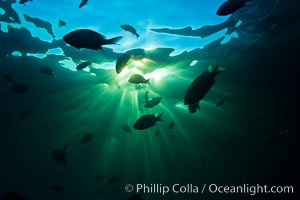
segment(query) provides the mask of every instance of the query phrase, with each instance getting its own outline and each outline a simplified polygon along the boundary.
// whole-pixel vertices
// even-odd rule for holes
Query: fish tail
[[[119,37],[115,37],[107,40],[106,43],[107,44],[116,44],[119,40],[123,38],[122,36],[117,36]]]
[[[137,33],[135,33],[135,35],[137,38],[137,39],[141,36]]]
[[[161,118],[164,113],[163,111],[161,114],[156,117],[157,121],[163,121],[163,119],[161,119]]]
[[[213,69],[212,73],[216,74],[216,75],[222,72],[226,71],[226,68],[219,67],[219,65],[218,63],[214,69]]]
[[[146,82],[148,84],[151,86],[150,81],[150,79],[147,79]]]

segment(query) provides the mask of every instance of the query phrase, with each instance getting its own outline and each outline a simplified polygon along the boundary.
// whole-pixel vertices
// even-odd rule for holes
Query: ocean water
[[[253,0],[246,3],[244,7],[227,16],[219,16],[215,13],[224,0],[200,1],[155,1],[102,1],[90,0],[83,8],[78,8],[81,1],[68,1],[35,0],[21,4],[14,0],[0,0],[0,137],[0,199],[16,199],[16,197],[4,198],[8,192],[15,192],[29,199],[113,199],[127,200],[136,191],[144,200],[155,199],[294,199],[294,194],[229,194],[209,191],[209,185],[228,186],[259,185],[296,187],[298,137],[294,128],[296,101],[298,91],[295,67],[299,66],[299,2],[290,0]],[[68,33],[81,28],[93,30],[109,38],[120,36],[124,37],[115,44],[105,45],[103,50],[77,49],[67,44],[62,38]],[[200,102],[196,113],[190,113],[184,99],[186,92],[193,80],[217,65],[227,69],[215,77],[215,83]],[[121,55],[131,49],[145,50],[142,58],[131,58],[120,74],[116,72],[116,62]],[[160,122],[144,130],[134,129],[134,123],[144,115],[162,115]],[[175,184],[196,190],[179,192],[170,191],[164,195],[153,188],[171,188]],[[4,78],[8,74],[12,75],[15,82],[25,84],[28,89],[21,94],[14,92],[14,83]],[[140,74],[152,84],[134,84],[127,82],[132,74]],[[152,108],[145,108],[147,90],[150,98],[161,97],[160,103]],[[122,29],[121,24],[130,24],[136,29],[140,37]],[[76,70],[76,66],[85,60],[93,63],[83,70]],[[45,65],[54,72],[48,75],[40,71]],[[86,134],[94,135],[89,142],[82,141]],[[126,192],[125,187],[130,183],[134,191]],[[138,184],[148,187],[144,190],[137,190]],[[65,164],[57,162],[57,158],[64,160]],[[67,24],[59,27],[59,20]],[[59,156],[53,156],[59,150]]]

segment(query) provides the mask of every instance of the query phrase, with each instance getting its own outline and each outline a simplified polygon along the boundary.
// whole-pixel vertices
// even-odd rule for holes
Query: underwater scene
[[[217,0],[203,1],[181,0],[112,0],[0,0],[0,196],[0,200],[96,200],[118,200],[259,199],[295,199],[296,175],[299,169],[298,140],[292,122],[300,118],[296,114],[296,98],[299,92],[295,69],[299,67],[300,1],[294,0]]]

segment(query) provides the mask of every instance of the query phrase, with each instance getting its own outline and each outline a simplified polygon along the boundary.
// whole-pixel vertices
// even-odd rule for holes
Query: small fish
[[[55,74],[50,67],[46,66],[42,66],[41,68],[40,66],[40,72],[45,75],[52,77],[56,76],[55,75]]]
[[[128,63],[131,57],[131,55],[127,53],[122,54],[117,60],[116,65],[116,72],[119,74],[125,67]]]
[[[80,62],[82,63],[78,64],[76,68],[78,71],[83,69],[92,64],[91,62],[86,61],[84,62]]]
[[[149,81],[151,80],[149,79],[146,80],[142,75],[137,74],[133,74],[129,79],[128,82],[135,84],[147,84],[151,85]]]
[[[20,0],[19,3],[19,4],[23,4],[25,6],[27,5],[24,3],[31,1],[32,2],[34,0]]]
[[[169,125],[168,123],[168,127],[171,131],[173,129],[175,125],[175,121],[174,120],[170,120]]]
[[[129,125],[124,123],[119,126],[122,130],[123,130],[128,133],[131,133],[131,129]]]
[[[82,0],[78,7],[78,8],[82,8],[83,6],[87,5],[88,0]]]
[[[157,121],[162,121],[161,116],[162,118],[163,113],[159,114],[161,115],[155,116],[155,114],[148,114],[144,115],[138,119],[135,123],[133,127],[137,130],[144,130],[151,127],[155,125]]]
[[[16,82],[13,75],[9,73],[4,73],[4,75],[3,75],[6,82],[8,82],[10,86],[15,84]]]
[[[16,83],[10,86],[11,90],[12,89],[15,94],[22,95],[27,93],[29,89],[30,88],[26,85],[22,83]]]
[[[61,27],[66,26],[68,24],[66,22],[60,19],[58,23],[58,26]]]
[[[144,107],[148,108],[152,108],[159,104],[162,98],[159,96],[153,98],[149,98],[148,95],[148,91],[146,91],[145,95],[145,99],[146,103],[145,103]]]
[[[57,184],[53,184],[51,187],[52,190],[58,192],[64,191],[63,190],[63,189],[61,185]]]
[[[162,129],[157,129],[155,132],[155,136],[157,136],[161,134],[163,132]]]
[[[222,16],[226,16],[232,14],[243,7],[244,7],[246,2],[251,0],[228,0],[222,4],[218,9],[216,13],[217,15]]]
[[[114,176],[112,177],[108,180],[108,184],[113,184],[122,179],[122,177],[118,177]]]
[[[228,96],[228,94],[226,91],[223,96],[219,99],[218,99],[216,103],[216,107],[218,107],[222,105],[223,105],[226,100]]]
[[[86,144],[92,140],[95,136],[94,134],[87,134],[83,136],[80,142],[82,144]]]
[[[129,32],[136,36],[137,38],[137,40],[140,36],[137,32],[137,31],[134,27],[130,25],[125,24],[120,26],[123,30],[124,30]]]
[[[64,149],[59,149],[55,150],[52,152],[52,156],[53,160],[57,162],[59,164],[63,164],[65,167],[67,164],[67,158],[66,154],[68,147],[66,146],[65,145]]]

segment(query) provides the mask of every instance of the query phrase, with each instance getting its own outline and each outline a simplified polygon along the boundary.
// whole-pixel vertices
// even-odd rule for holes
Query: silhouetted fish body
[[[67,158],[66,156],[67,146],[65,146],[64,149],[59,149],[55,150],[52,152],[52,156],[53,160],[54,160],[58,163],[60,164],[67,165]]]
[[[157,121],[162,121],[161,116],[162,118],[163,113],[156,117],[154,114],[148,114],[141,117],[136,121],[133,127],[137,130],[143,130],[151,127],[155,125]]]
[[[28,92],[29,88],[28,86],[22,83],[16,83],[10,86],[10,87],[13,91],[15,94],[26,94]]]
[[[32,2],[34,0],[20,0],[19,3],[20,4],[26,5],[25,4],[25,3],[31,1]]]
[[[54,77],[55,75],[55,74],[50,67],[46,66],[42,66],[44,67],[40,67],[40,71],[41,73],[46,75],[49,76]]]
[[[155,136],[157,136],[161,134],[163,132],[161,131],[163,130],[159,129],[155,131]]]
[[[187,91],[184,98],[184,104],[187,105],[191,105],[191,109],[189,106],[189,110],[192,114],[196,110],[194,109],[199,108],[199,101],[202,99],[215,83],[215,77],[225,69],[220,69],[217,65],[211,72],[207,70],[199,76],[192,82]]]
[[[9,73],[4,73],[4,76],[3,74],[5,81],[6,81],[10,84],[8,85],[14,85],[16,82],[13,75]]]
[[[82,0],[78,7],[79,8],[81,8],[87,4],[88,0]]]
[[[68,24],[66,22],[60,19],[58,23],[59,28],[60,27],[65,26]]]
[[[220,16],[224,16],[232,14],[243,7],[244,7],[246,2],[250,0],[228,0],[220,6],[217,11],[216,14]]]
[[[168,125],[168,128],[171,130],[174,128],[175,124],[174,120],[171,120]]]
[[[133,26],[125,24],[126,25],[121,25],[120,27],[124,30],[129,32],[136,36],[138,40],[138,36],[139,38],[140,36],[137,32],[137,31]]]
[[[87,134],[83,136],[80,142],[82,144],[86,144],[92,140],[95,136],[94,134]]]
[[[128,63],[131,57],[131,55],[127,53],[122,54],[117,60],[116,65],[116,72],[119,73],[123,70]]]
[[[146,79],[141,75],[137,74],[133,74],[128,81],[129,82],[135,84],[147,84],[151,85],[149,81],[150,81],[150,79]]]
[[[114,44],[122,38],[122,36],[115,37],[110,39],[107,39],[101,34],[92,30],[86,29],[79,29],[66,34],[63,38],[63,40],[70,45],[78,49],[83,48],[95,50],[103,50],[102,45]]]
[[[146,102],[144,106],[144,107],[148,108],[152,108],[159,104],[162,98],[160,96],[152,98],[147,101]]]
[[[76,69],[79,70],[81,70],[85,68],[90,65],[91,65],[91,62],[85,61],[87,62],[81,62],[81,63],[77,65]]]

